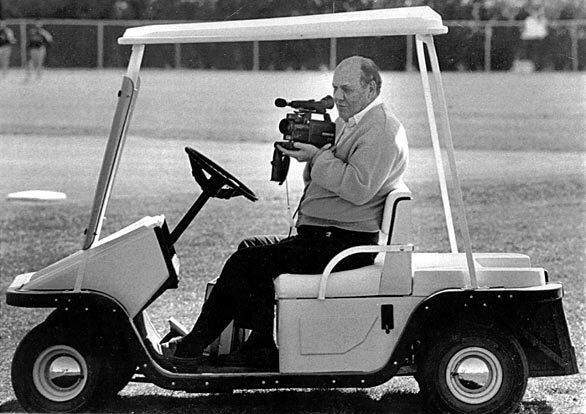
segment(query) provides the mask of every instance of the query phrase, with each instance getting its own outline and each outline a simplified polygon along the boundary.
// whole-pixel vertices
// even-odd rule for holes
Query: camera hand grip
[[[270,181],[274,181],[279,183],[280,186],[286,179],[288,173],[290,162],[290,157],[284,154],[275,147],[273,154],[273,158],[271,162],[272,168],[271,173],[271,177]]]

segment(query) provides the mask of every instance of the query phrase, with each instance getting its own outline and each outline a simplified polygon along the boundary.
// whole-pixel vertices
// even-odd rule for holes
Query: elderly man
[[[291,237],[258,237],[243,241],[236,252],[228,259],[215,286],[191,332],[184,337],[170,341],[163,348],[170,361],[179,366],[194,367],[201,363],[202,350],[216,338],[233,319],[241,326],[252,329],[249,339],[234,353],[226,357],[226,365],[249,366],[271,369],[275,368],[278,354],[273,338],[274,298],[273,280],[283,273],[321,273],[331,258],[344,249],[357,245],[376,244],[386,195],[400,183],[407,164],[408,153],[405,132],[401,124],[380,100],[381,79],[378,68],[370,59],[354,56],[343,60],[336,68],[333,78],[334,99],[339,115],[336,125],[336,138],[334,146],[327,145],[319,149],[311,144],[295,143],[295,150],[279,149],[284,153],[306,164],[303,176],[306,186],[298,208],[297,234]],[[374,254],[360,254],[346,258],[335,270],[351,269],[374,263]]]

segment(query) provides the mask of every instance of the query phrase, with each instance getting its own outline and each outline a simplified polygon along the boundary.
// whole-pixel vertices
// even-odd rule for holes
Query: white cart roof
[[[448,29],[444,26],[440,15],[427,6],[411,7],[301,16],[265,19],[241,20],[216,22],[152,25],[127,29],[122,37],[118,39],[118,43],[123,45],[142,44],[224,42],[303,39],[378,36],[428,34],[433,35],[447,33]]]

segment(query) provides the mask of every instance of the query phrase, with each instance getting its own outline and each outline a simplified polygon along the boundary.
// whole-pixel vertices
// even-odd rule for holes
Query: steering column
[[[228,199],[239,196],[243,196],[253,202],[258,200],[256,194],[232,175],[211,160],[192,148],[186,146],[185,150],[188,155],[192,171],[192,175],[203,191],[191,207],[170,234],[168,238],[168,242],[171,246],[176,242],[197,215],[201,209],[210,198],[217,198]]]

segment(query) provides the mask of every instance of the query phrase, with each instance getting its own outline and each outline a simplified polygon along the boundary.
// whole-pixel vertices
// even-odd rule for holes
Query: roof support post
[[[452,253],[458,253],[458,249],[456,239],[450,204],[446,182],[446,177],[444,169],[438,135],[438,131],[435,118],[431,90],[427,72],[427,68],[423,46],[424,41],[420,36],[416,36],[416,44],[417,54],[423,89],[426,105],[428,119],[438,178],[446,222],[448,236]]]
[[[426,44],[435,81],[434,83],[435,89],[439,102],[439,110],[442,123],[442,129],[445,135],[445,139],[447,146],[447,152],[457,207],[457,213],[461,235],[462,237],[469,271],[470,285],[472,289],[478,289],[478,284],[475,269],[475,265],[472,251],[471,242],[462,194],[460,181],[458,176],[451,130],[449,122],[447,107],[440,70],[439,64],[432,36],[430,35],[418,36]]]
[[[132,51],[127,69],[127,73],[126,76],[131,79],[134,84],[138,87],[138,75],[141,66],[145,48],[145,44],[137,44],[132,46]]]
[[[99,239],[107,205],[110,197],[119,163],[125,142],[128,127],[138,92],[140,82],[138,75],[144,51],[144,45],[134,45],[132,51],[127,73],[123,80],[121,88],[118,94],[118,103],[114,117],[100,172],[90,216],[90,221],[85,233],[82,249],[89,249],[95,241]]]

